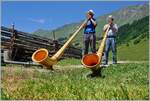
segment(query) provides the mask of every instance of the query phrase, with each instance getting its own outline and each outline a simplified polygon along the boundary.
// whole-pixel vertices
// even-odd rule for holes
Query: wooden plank
[[[10,37],[13,35],[10,33],[8,33],[4,31],[1,31],[1,36],[5,36]]]
[[[36,50],[40,47],[36,47],[25,45],[16,43],[15,42],[14,47],[20,47],[26,49],[26,48],[32,50]]]
[[[31,34],[19,31],[16,32],[16,33],[27,37],[31,37],[35,39],[42,40],[46,42],[49,42],[47,41],[52,40],[44,37],[38,36]]]
[[[7,37],[1,36],[1,41],[6,42],[10,42],[11,41],[9,37]]]
[[[30,34],[25,32],[19,31],[15,29],[13,30],[17,33],[15,34],[19,34],[27,37],[32,37],[36,39],[42,40],[48,42],[50,40],[52,41],[52,39],[48,39],[49,38],[41,37],[40,35],[40,37],[36,35]],[[12,30],[11,28],[7,28],[3,26],[1,26],[1,30],[9,32],[13,31]]]
[[[1,44],[0,48],[3,49],[8,49],[9,47],[5,45],[4,47],[4,45],[2,46]]]
[[[32,40],[39,41],[45,43],[49,43],[51,41],[45,40],[41,40],[40,38],[36,38],[31,36],[27,36],[19,34],[16,36],[19,38],[26,38]]]
[[[26,50],[35,50],[33,51],[37,50],[41,48],[45,48],[49,50],[52,50],[50,48],[46,47],[35,46],[31,46],[18,43],[14,43],[14,47],[22,48]]]
[[[55,49],[54,45],[55,45],[53,40],[51,39],[46,38],[38,36],[23,32],[15,30],[15,34],[17,34],[16,39],[15,39],[13,47],[17,48],[21,48],[26,52],[23,54],[19,54],[19,55],[22,59],[25,58],[29,58],[30,60],[32,53],[33,55],[33,52],[40,48],[45,48],[49,50],[49,53],[51,57],[59,48],[60,49],[63,45],[63,44],[58,42],[58,46],[57,44],[58,49],[57,48],[55,52],[54,49]],[[1,30],[2,34],[1,32],[2,38],[1,36],[2,42],[2,48],[5,48],[5,46],[9,46],[10,44],[10,38],[12,35],[12,29],[3,27],[0,28],[2,28]],[[66,49],[62,58],[65,57],[71,57],[80,58],[81,56],[81,49],[73,47],[74,46],[70,46],[70,47]]]
[[[9,46],[10,44],[10,42],[8,42],[1,40],[1,45],[4,46]]]
[[[17,43],[18,42],[25,41],[31,44],[43,45],[48,46],[53,46],[53,45],[48,43],[44,43],[39,40],[40,41],[30,39],[28,38],[23,37],[25,38],[21,37],[18,37],[20,38],[16,38]]]
[[[1,30],[4,30],[10,32],[12,29],[2,26],[1,25]]]

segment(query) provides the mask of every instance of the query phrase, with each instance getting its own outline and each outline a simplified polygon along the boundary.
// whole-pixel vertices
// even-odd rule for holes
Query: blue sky
[[[23,31],[28,32],[30,33],[35,31],[38,29],[42,29],[51,30],[61,26],[67,24],[74,22],[78,22],[84,19],[85,19],[86,10],[87,12],[89,9],[93,9],[95,13],[95,16],[99,16],[104,14],[111,13],[111,12],[121,8],[124,7],[132,5],[143,4],[147,2],[143,1],[104,1],[95,1],[91,2],[87,1],[70,1],[72,2],[66,1],[21,1],[22,2],[16,1],[4,1],[6,2],[2,2],[2,25],[8,27],[10,27],[13,22],[14,22],[15,26],[15,28],[20,30]]]

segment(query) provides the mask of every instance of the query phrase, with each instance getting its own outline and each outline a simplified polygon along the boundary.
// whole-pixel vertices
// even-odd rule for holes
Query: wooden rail
[[[57,50],[61,48],[63,44],[57,41],[58,40],[54,40],[47,38],[31,34],[14,29],[14,25],[13,24],[12,28],[8,28],[3,26],[1,26],[1,49],[4,50],[9,50],[9,54],[8,54],[11,61],[27,62],[32,61],[31,58],[32,55],[34,51],[40,48],[45,48],[49,50],[49,55],[51,56],[57,52]],[[70,46],[65,52],[62,58],[67,58],[65,57],[71,58],[69,57],[77,58],[81,58],[82,53],[80,49]]]

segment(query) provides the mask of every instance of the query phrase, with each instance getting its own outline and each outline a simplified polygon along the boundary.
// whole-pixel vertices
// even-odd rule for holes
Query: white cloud
[[[44,24],[45,22],[45,20],[43,19],[36,19],[30,18],[27,20],[37,23]]]

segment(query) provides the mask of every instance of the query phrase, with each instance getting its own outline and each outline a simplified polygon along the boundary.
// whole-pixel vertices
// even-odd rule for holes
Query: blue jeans
[[[116,42],[116,38],[108,38],[106,39],[105,50],[105,54],[104,58],[105,64],[108,64],[108,59],[110,48],[112,49],[112,57],[113,63],[117,63],[117,55]]]

